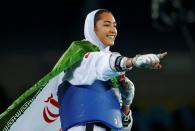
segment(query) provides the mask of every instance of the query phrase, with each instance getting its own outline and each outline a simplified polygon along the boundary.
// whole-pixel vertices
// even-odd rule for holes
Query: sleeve
[[[71,84],[75,85],[79,85],[88,84],[88,85],[92,84],[95,80],[99,80],[106,81],[111,79],[116,76],[118,76],[124,73],[125,72],[119,71],[118,71],[114,68],[115,66],[116,60],[119,55],[118,53],[117,56],[111,52],[105,52],[101,51],[99,52],[92,52],[86,53],[80,63],[71,69],[72,70],[67,71],[65,76],[64,79],[68,80]]]
[[[96,74],[96,78],[99,80],[106,81],[116,76],[122,75],[120,74],[123,72],[119,72],[115,70],[112,68],[113,64],[112,61],[114,61],[113,57],[112,56],[113,53],[109,52],[105,52],[99,51],[101,52],[92,52],[88,54],[89,56],[88,58],[84,58],[84,61],[86,61],[86,65],[93,64],[92,68],[90,70]]]

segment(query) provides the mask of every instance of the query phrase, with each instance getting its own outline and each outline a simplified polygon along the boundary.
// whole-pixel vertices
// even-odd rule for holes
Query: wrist
[[[132,69],[132,59],[127,57],[122,56],[118,53],[112,53],[110,57],[109,63],[112,70],[119,72],[123,72],[128,71]]]
[[[130,106],[128,105],[123,105],[122,108],[122,112],[126,115],[128,115],[130,111]]]
[[[131,58],[127,58],[126,65],[127,68],[129,68],[133,66],[133,59]]]

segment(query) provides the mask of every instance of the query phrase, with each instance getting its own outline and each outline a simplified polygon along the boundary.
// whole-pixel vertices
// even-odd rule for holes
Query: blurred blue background
[[[159,70],[144,70],[134,69],[127,74],[130,79],[135,83],[135,97],[132,106],[134,120],[133,131],[195,131],[195,125],[195,45],[194,41],[195,35],[195,2],[192,0],[146,0],[142,1],[94,0],[80,0],[62,1],[30,0],[28,1],[20,0],[18,1],[2,1],[0,5],[1,18],[0,19],[0,82],[0,112],[3,112],[14,100],[51,70],[61,55],[65,51],[72,41],[79,40],[84,38],[83,29],[85,17],[91,11],[98,8],[106,8],[113,12],[117,22],[118,36],[114,46],[110,50],[119,52],[123,55],[131,57],[135,56],[136,54],[168,52],[168,56],[162,60],[163,69]]]

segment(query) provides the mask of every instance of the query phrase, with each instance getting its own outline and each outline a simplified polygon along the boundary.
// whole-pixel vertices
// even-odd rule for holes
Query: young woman
[[[116,22],[113,15],[110,11],[101,9],[93,11],[87,15],[84,28],[85,40],[78,41],[74,41],[65,52],[51,71],[25,92],[9,106],[7,110],[0,114],[0,128],[4,131],[18,131],[22,130],[29,131],[38,131],[42,130],[47,131],[94,131],[117,130],[129,131],[133,121],[131,115],[130,105],[132,102],[134,95],[134,85],[124,74],[133,67],[155,69],[161,69],[160,60],[168,53],[157,54],[159,55],[154,54],[138,55],[132,58],[122,56],[118,53],[109,52],[109,47],[114,45],[114,42],[117,35]],[[120,104],[120,100],[122,100],[122,104]]]
[[[124,76],[125,72],[130,70],[134,67],[142,68],[159,69],[163,66],[160,65],[160,59],[164,57],[168,53],[157,54],[159,55],[154,54],[138,55],[136,57],[132,58],[122,56],[118,53],[114,53],[109,50],[110,46],[113,46],[117,33],[116,23],[115,19],[113,15],[110,11],[104,9],[100,9],[91,12],[86,17],[84,30],[85,40],[78,41],[72,42],[75,44],[80,44],[82,49],[85,50],[86,45],[92,46],[92,51],[86,52],[84,56],[73,66],[70,69],[66,70],[63,79],[64,82],[59,86],[58,91],[58,96],[60,111],[61,126],[63,131],[94,131],[117,130],[123,130],[130,131],[132,124],[132,118],[130,108],[134,95],[134,85],[128,78]],[[120,107],[119,97],[117,97],[120,91],[122,98],[122,107]],[[119,90],[113,88],[113,87],[119,87]],[[114,82],[113,78],[118,81]],[[116,82],[120,83],[117,86]]]

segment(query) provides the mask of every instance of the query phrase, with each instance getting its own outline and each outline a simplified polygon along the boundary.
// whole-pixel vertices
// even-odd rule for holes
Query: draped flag
[[[39,89],[35,95],[29,100],[24,103],[17,112],[17,113],[13,115],[9,121],[6,124],[3,129],[3,131],[42,131],[60,131],[61,127],[59,116],[58,106],[57,95],[57,88],[58,86],[62,81],[63,72],[49,81],[44,88]]]
[[[13,103],[7,110],[0,115],[0,131],[61,131],[61,124],[59,116],[59,107],[58,103],[57,94],[58,86],[62,83],[62,79],[65,71],[81,60],[87,52],[99,51],[99,49],[87,41],[84,40],[80,41],[74,41],[71,45],[59,60],[52,71],[50,72],[33,86],[29,89],[16,100]]]

